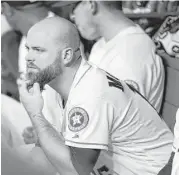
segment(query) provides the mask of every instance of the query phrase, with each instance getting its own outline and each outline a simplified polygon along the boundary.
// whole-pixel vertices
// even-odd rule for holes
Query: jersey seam
[[[90,145],[104,146],[107,147],[109,146],[107,144],[93,143],[89,143],[81,142],[77,142],[69,140],[65,140],[65,142],[70,142],[76,144]]]

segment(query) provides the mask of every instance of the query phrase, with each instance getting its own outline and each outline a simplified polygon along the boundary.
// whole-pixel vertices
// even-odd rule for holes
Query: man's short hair
[[[111,9],[115,9],[122,10],[122,1],[101,1],[102,4]]]

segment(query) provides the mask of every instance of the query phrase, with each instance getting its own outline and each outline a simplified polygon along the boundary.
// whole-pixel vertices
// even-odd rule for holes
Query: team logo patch
[[[68,125],[70,130],[74,132],[80,131],[81,130],[86,127],[89,121],[89,117],[87,112],[82,108],[78,107],[74,108],[69,112],[69,118],[68,116],[69,123]]]

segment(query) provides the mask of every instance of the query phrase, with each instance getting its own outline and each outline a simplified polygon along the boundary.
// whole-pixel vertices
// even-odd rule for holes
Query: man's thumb
[[[35,94],[40,94],[41,92],[40,91],[40,87],[39,83],[34,83],[33,88]]]

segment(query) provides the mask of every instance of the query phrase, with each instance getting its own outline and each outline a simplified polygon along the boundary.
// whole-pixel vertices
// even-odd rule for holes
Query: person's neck
[[[70,68],[71,67],[67,68],[66,67],[66,71],[60,75],[55,79],[50,82],[49,84],[56,92],[60,94],[65,103],[65,105],[68,99],[69,94],[73,83],[77,72],[79,68],[80,64],[77,65],[74,66],[76,67]]]
[[[129,19],[125,17],[122,13],[123,12],[116,11],[104,13],[99,17],[101,17],[100,21],[98,18],[98,30],[101,36],[102,37],[104,38],[106,42],[110,40],[116,36],[120,31],[124,30],[129,27],[131,26],[135,26],[135,24]]]

